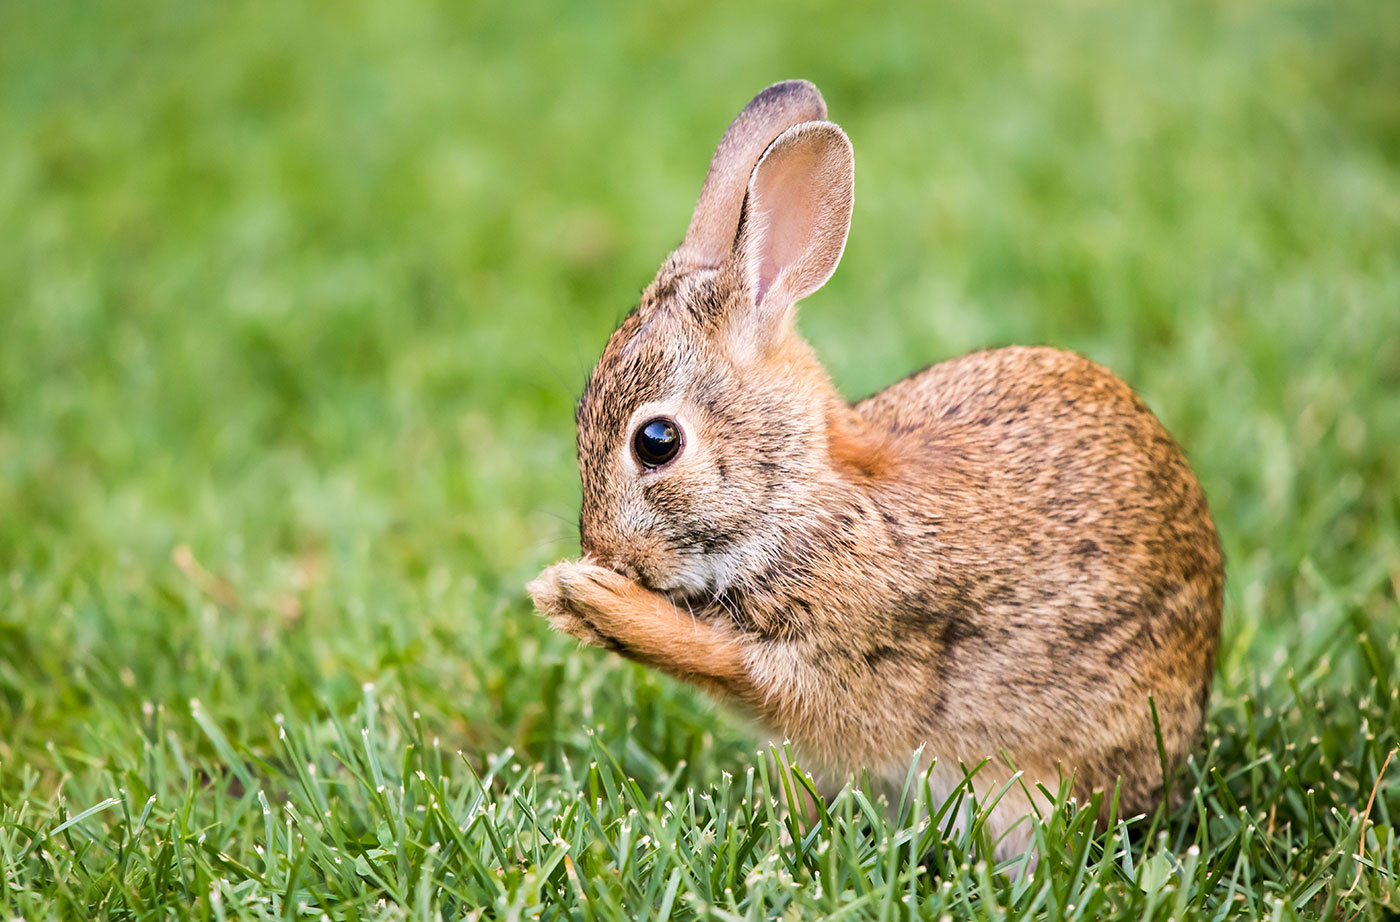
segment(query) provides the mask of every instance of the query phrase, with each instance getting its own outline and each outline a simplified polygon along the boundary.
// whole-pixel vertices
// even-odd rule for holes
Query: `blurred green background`
[[[156,709],[198,750],[187,701],[196,697],[232,739],[254,751],[272,737],[271,712],[315,718],[358,703],[364,681],[471,753],[510,747],[553,765],[598,722],[637,742],[628,759],[692,759],[698,779],[748,745],[746,732],[684,688],[548,633],[521,590],[541,565],[576,552],[572,403],[603,343],[684,229],[714,144],[730,118],[763,85],[797,75],[815,81],[856,146],[857,194],[851,241],[837,276],[802,307],[801,324],[845,393],[857,398],[931,362],[985,346],[1043,342],[1081,351],[1122,374],[1177,434],[1207,490],[1227,549],[1229,580],[1220,694],[1252,689],[1260,673],[1331,650],[1353,619],[1395,628],[1400,555],[1400,4],[1381,2],[1102,3],[692,4],[137,2],[0,4],[0,786],[46,801],[65,775],[83,777],[138,750]]]

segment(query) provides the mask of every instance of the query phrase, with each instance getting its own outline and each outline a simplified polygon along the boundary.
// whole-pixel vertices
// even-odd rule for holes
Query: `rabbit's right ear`
[[[851,223],[854,193],[854,160],[850,140],[836,124],[818,120],[795,125],[776,139],[755,167],[750,180],[733,256],[746,283],[746,296],[730,302],[724,325],[736,345],[757,352],[776,340],[790,326],[795,304],[822,286],[834,272],[842,255]]]
[[[790,80],[771,85],[756,96],[733,121],[723,136],[715,153],[683,243],[676,254],[695,267],[719,267],[731,257],[744,201],[755,166],[774,141],[791,126],[804,122],[826,119],[826,104],[815,86],[805,80]]]

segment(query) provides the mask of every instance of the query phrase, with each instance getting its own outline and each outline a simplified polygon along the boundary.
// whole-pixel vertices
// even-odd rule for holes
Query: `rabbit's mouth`
[[[628,562],[621,559],[601,556],[585,551],[581,558],[582,562],[611,570],[627,578],[646,585],[638,570]]]
[[[636,566],[627,560],[616,558],[603,558],[585,554],[584,561],[609,569],[653,592],[666,593],[668,590],[651,579]]]
[[[728,562],[715,556],[697,553],[672,554],[656,561],[597,555],[585,553],[584,560],[614,571],[648,590],[665,596],[676,604],[693,606],[706,604],[725,588]]]
[[[669,574],[648,574],[629,561],[618,559],[600,559],[594,558],[591,562],[611,570],[635,582],[647,590],[666,596],[676,604],[692,604],[702,601],[712,595],[713,591],[710,587],[692,585],[681,572],[673,572]]]
[[[638,569],[631,564],[625,561],[610,561],[606,566],[618,573],[636,582],[649,589],[656,590]]]
[[[676,603],[694,602],[706,593],[688,591],[689,587],[679,584],[674,580],[657,579],[649,576],[628,562],[605,563],[608,568],[632,580],[647,590],[666,596]]]

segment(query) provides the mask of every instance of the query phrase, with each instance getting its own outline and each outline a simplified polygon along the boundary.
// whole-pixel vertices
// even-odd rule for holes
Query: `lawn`
[[[1400,5],[1376,0],[1108,3],[698,4],[135,2],[122,4],[0,4],[0,919],[341,919],[516,918],[1393,919],[1400,910],[1400,755],[1400,649]],[[1226,627],[1205,747],[1178,780],[1185,804],[1098,835],[1068,803],[1045,815],[1035,873],[1006,876],[977,858],[976,835],[942,835],[916,776],[901,804],[875,804],[857,784],[810,824],[778,806],[801,775],[742,721],[686,687],[550,632],[522,588],[548,562],[577,553],[572,404],[600,347],[683,230],[718,133],[756,90],[792,75],[814,79],[855,144],[858,181],[853,233],[840,272],[803,306],[801,324],[846,394],[859,397],[927,363],[986,346],[1041,342],[1077,350],[1119,371],[1178,436],[1208,492],[1227,552]]]

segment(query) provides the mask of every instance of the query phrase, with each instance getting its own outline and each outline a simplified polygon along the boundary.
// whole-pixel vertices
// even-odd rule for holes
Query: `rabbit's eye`
[[[633,441],[633,448],[639,462],[648,469],[659,467],[674,459],[682,447],[682,437],[680,427],[672,420],[665,417],[657,417],[644,422],[636,431]]]

